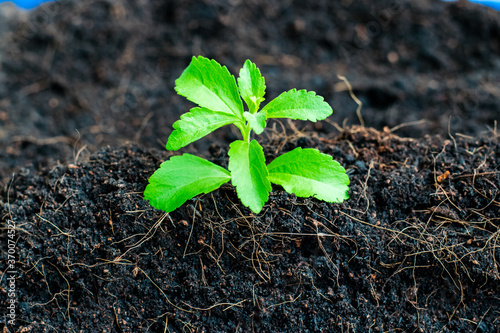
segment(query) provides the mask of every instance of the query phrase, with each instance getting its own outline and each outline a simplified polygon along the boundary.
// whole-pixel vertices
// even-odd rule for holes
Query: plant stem
[[[238,122],[240,123],[235,123],[236,126],[240,131],[242,135],[243,140],[249,143],[250,142],[250,138],[251,128],[250,126],[242,122]]]
[[[244,130],[243,136],[243,140],[249,143],[250,141],[250,136],[251,130],[250,126],[246,125],[244,127],[245,132]]]

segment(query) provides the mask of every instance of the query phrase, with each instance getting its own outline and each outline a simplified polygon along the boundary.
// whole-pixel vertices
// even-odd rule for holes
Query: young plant
[[[327,103],[313,92],[293,89],[283,93],[259,110],[260,104],[264,101],[265,81],[256,65],[249,60],[245,62],[236,81],[226,68],[215,61],[200,56],[193,58],[189,65],[175,82],[175,91],[200,106],[192,109],[173,124],[174,131],[170,135],[166,146],[167,150],[177,150],[203,137],[222,126],[233,124],[241,131],[242,139],[230,143],[228,170],[204,159],[187,153],[180,156],[174,156],[160,166],[149,179],[144,195],[151,205],[166,212],[173,211],[198,194],[211,192],[230,180],[235,187],[241,202],[255,213],[259,213],[268,199],[272,183],[280,185],[288,192],[300,197],[312,197],[329,202],[341,202],[349,198],[348,193],[349,179],[343,167],[330,156],[313,149],[297,148],[276,158],[266,166],[265,157],[261,145],[255,140],[251,140],[251,131],[260,134],[265,130],[267,118],[286,118],[315,121],[326,119],[333,111]],[[244,110],[242,99],[249,110]]]

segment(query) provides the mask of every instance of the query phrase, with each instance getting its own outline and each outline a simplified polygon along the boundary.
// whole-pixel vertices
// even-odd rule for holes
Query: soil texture
[[[8,316],[0,317],[3,332],[500,332],[500,191],[500,146],[497,125],[500,115],[500,12],[467,2],[344,0],[340,1],[140,0],[64,0],[46,3],[31,12],[20,12],[8,4],[0,4],[0,268],[0,309],[8,309],[11,289],[15,288],[16,323],[7,325]],[[292,88],[314,90],[333,106],[334,114],[327,120],[315,124],[287,121],[272,123],[261,139],[268,162],[295,147],[314,148],[331,155],[347,169],[351,182],[350,199],[340,205],[296,197],[275,186],[262,213],[257,215],[241,205],[231,184],[191,200],[169,215],[152,208],[142,195],[150,175],[174,153],[165,151],[165,144],[174,122],[194,105],[175,93],[174,82],[195,54],[218,60],[236,75],[247,58],[255,62],[266,79],[267,101]],[[227,144],[238,137],[228,126],[181,150],[205,157],[227,168]],[[345,82],[338,75],[345,76],[362,105],[361,112]],[[13,267],[9,267],[9,254],[15,256]]]
[[[141,198],[148,177],[168,156],[164,151],[146,150],[135,145],[103,149],[82,164],[55,167],[34,175],[18,175],[9,186],[1,214],[16,225],[19,314],[16,327],[9,327],[9,332],[252,332],[498,332],[500,328],[500,259],[499,140],[468,141],[464,139],[446,140],[428,136],[421,140],[399,138],[389,132],[353,127],[332,138],[297,133],[289,138],[275,132],[264,146],[267,160],[296,147],[314,147],[332,156],[346,167],[351,180],[350,199],[340,205],[294,197],[276,186],[262,213],[257,216],[241,205],[232,186],[226,185],[210,194],[195,198],[168,215],[151,207]],[[215,145],[211,147],[212,161],[227,167],[226,149]],[[0,306],[5,307],[6,293],[0,293]]]
[[[392,0],[388,1],[348,0],[283,1],[159,0],[123,1],[93,0],[73,1],[63,0],[44,4],[35,11],[17,14],[8,4],[0,4],[0,102],[0,177],[5,185],[12,173],[23,167],[39,168],[57,163],[74,163],[75,159],[106,145],[116,146],[127,141],[135,142],[145,147],[163,148],[174,121],[193,105],[174,93],[174,81],[188,64],[192,56],[201,54],[229,67],[235,75],[246,59],[250,59],[258,65],[266,79],[268,101],[284,91],[292,88],[314,90],[333,106],[334,114],[329,121],[349,125],[361,123],[355,112],[357,108],[338,74],[346,76],[363,105],[362,113],[364,124],[382,130],[385,125],[394,129],[399,136],[421,137],[426,134],[461,134],[476,137],[493,131],[499,118],[500,36],[500,12],[464,1],[455,4],[428,0],[416,1]],[[222,130],[210,140],[225,144],[235,136],[230,132]],[[314,130],[330,133],[335,129],[330,123],[323,123]],[[207,154],[207,145],[192,145],[193,150]]]

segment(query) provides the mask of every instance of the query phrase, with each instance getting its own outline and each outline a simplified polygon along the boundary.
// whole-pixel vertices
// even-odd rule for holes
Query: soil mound
[[[168,332],[297,332],[500,332],[499,216],[500,146],[498,139],[500,56],[500,13],[462,0],[458,4],[438,1],[278,1],[160,0],[122,1],[101,0],[59,1],[44,4],[32,12],[22,14],[0,3],[0,212],[2,223],[0,257],[5,258],[15,250],[15,275],[10,274],[9,261],[0,261],[0,308],[7,309],[13,280],[17,299],[17,321],[6,330],[36,332]],[[174,82],[195,54],[218,60],[235,74],[248,57],[257,64],[266,79],[268,101],[289,88],[314,90],[334,108],[334,115],[324,122],[305,125],[299,121],[274,127],[263,137],[267,161],[298,146],[315,148],[334,157],[349,171],[352,198],[341,205],[294,197],[276,186],[263,212],[257,216],[241,205],[231,184],[192,200],[167,216],[141,199],[148,178],[170,154],[163,150],[173,122],[193,105],[174,93]],[[227,167],[227,143],[236,137],[228,128],[184,149]],[[356,105],[338,74],[346,76],[363,105],[361,121],[356,114]]]
[[[353,331],[496,332],[500,331],[500,274],[498,270],[500,225],[499,183],[500,145],[497,140],[446,140],[428,136],[421,140],[403,139],[385,131],[353,127],[332,138],[300,134],[287,138],[277,135],[264,145],[268,161],[298,146],[305,148],[313,147],[331,155],[347,168],[351,181],[351,198],[341,205],[294,197],[276,186],[262,213],[257,216],[240,204],[233,187],[227,185],[211,193],[189,201],[177,210],[167,215],[150,207],[141,197],[148,177],[168,155],[164,152],[144,149],[136,145],[102,149],[85,163],[55,167],[36,174],[18,175],[3,195],[1,215],[16,226],[17,286],[20,313],[14,330],[39,332],[53,330],[100,332],[180,331],[207,332],[255,331],[264,332],[320,331],[339,332]],[[223,166],[227,164],[226,149],[214,145],[211,160]],[[6,293],[0,293],[0,306],[6,307]]]
[[[0,160],[0,177],[5,184],[11,173],[29,165],[40,167],[52,165],[56,162],[71,163],[80,149],[92,152],[106,145],[117,146],[127,141],[134,141],[145,147],[163,148],[173,122],[193,105],[174,94],[174,81],[188,64],[191,56],[201,54],[228,66],[234,75],[248,57],[258,65],[266,79],[268,100],[291,88],[314,90],[333,106],[334,114],[330,120],[337,123],[359,124],[355,104],[337,74],[346,75],[362,103],[365,125],[382,130],[384,126],[394,127],[407,123],[396,132],[401,136],[421,137],[426,134],[462,134],[477,137],[495,127],[494,120],[499,120],[500,34],[500,12],[467,2],[449,3],[438,1],[313,1],[234,1],[164,0],[122,1],[97,0],[71,1],[64,0],[45,4],[26,15],[11,14],[0,23]],[[222,131],[210,138],[214,142],[227,142],[230,132]],[[326,123],[318,131],[330,133],[334,128]],[[193,149],[204,153],[208,147],[194,144]]]

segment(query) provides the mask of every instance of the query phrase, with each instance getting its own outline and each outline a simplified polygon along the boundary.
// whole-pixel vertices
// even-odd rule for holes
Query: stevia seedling
[[[205,136],[215,130],[226,125],[235,125],[241,132],[242,140],[236,140],[230,144],[228,170],[202,158],[187,153],[179,156],[174,156],[160,166],[149,179],[144,195],[151,205],[166,212],[173,211],[198,194],[211,192],[230,180],[235,187],[241,202],[255,213],[259,213],[268,199],[272,183],[280,185],[289,193],[293,193],[299,197],[312,197],[329,202],[341,202],[349,198],[348,193],[349,179],[343,167],[329,155],[322,153],[315,149],[307,149],[297,148],[276,158],[267,165],[262,147],[255,139],[251,139],[251,133],[262,134],[269,118],[285,118],[314,121],[323,120],[332,114],[333,110],[323,98],[310,91],[293,89],[281,94],[259,110],[265,94],[265,80],[254,63],[247,59],[241,69],[237,81],[227,68],[212,60],[199,56],[193,58],[189,65],[175,82],[175,91],[200,106],[193,108],[172,125],[174,130],[169,137],[166,146],[167,150],[177,150]],[[244,110],[242,99],[249,110]]]

